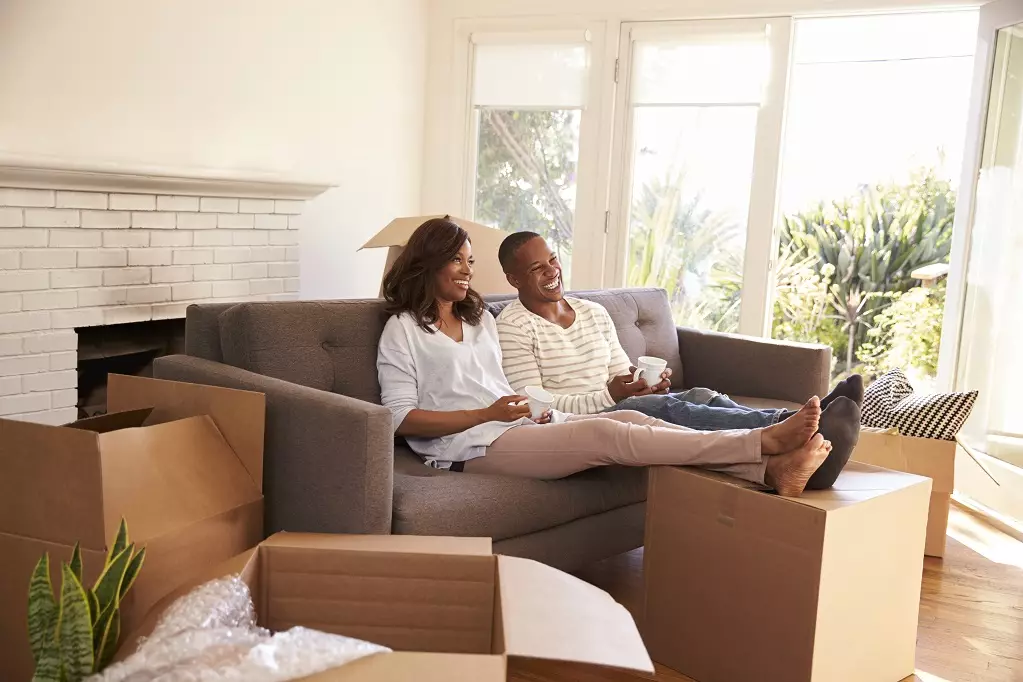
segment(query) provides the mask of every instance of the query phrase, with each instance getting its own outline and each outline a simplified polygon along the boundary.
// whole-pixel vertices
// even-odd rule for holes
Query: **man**
[[[777,409],[758,410],[739,405],[726,396],[701,387],[669,395],[670,370],[666,370],[659,384],[650,387],[643,379],[632,382],[633,367],[620,344],[610,315],[598,303],[565,297],[558,258],[539,234],[521,231],[506,238],[499,249],[499,260],[510,284],[518,290],[518,300],[510,304],[497,319],[505,373],[512,387],[521,394],[525,386],[538,385],[554,395],[554,409],[567,413],[590,414],[619,409],[635,410],[678,425],[701,430],[753,429],[785,424],[782,428],[800,429],[810,420],[833,445],[830,459],[814,474],[813,487],[829,487],[846,463],[858,437],[863,388],[861,377],[853,375],[822,400],[812,399],[797,412]]]

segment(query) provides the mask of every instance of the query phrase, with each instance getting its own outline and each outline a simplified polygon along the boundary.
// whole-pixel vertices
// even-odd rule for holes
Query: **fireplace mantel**
[[[260,173],[233,173],[200,169],[182,170],[165,168],[131,167],[115,164],[89,165],[60,160],[12,158],[0,154],[0,187],[168,195],[214,196],[308,201],[334,186],[330,182]]]

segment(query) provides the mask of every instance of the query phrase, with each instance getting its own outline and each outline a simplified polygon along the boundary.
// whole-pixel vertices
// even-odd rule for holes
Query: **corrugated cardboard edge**
[[[256,488],[262,493],[263,481],[263,465],[266,400],[262,393],[197,384],[123,375],[111,374],[108,378],[108,405],[112,411],[125,411],[146,408],[154,408],[151,419],[155,421],[168,421],[199,416],[209,416],[244,466]]]

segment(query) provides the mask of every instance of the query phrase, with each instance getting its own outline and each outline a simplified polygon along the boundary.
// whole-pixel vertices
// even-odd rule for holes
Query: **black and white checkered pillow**
[[[892,370],[880,377],[865,390],[861,421],[864,426],[884,429],[897,428],[902,435],[945,440],[953,440],[969,416],[978,395],[977,391],[923,395],[914,394],[913,389],[904,373],[898,369]]]

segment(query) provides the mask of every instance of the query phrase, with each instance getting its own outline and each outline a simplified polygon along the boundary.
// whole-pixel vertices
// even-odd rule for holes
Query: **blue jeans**
[[[710,431],[763,428],[777,423],[785,410],[777,409],[765,409],[759,410],[739,405],[727,396],[705,388],[694,388],[679,393],[641,396],[628,398],[604,411],[633,410],[667,422],[697,430]]]

